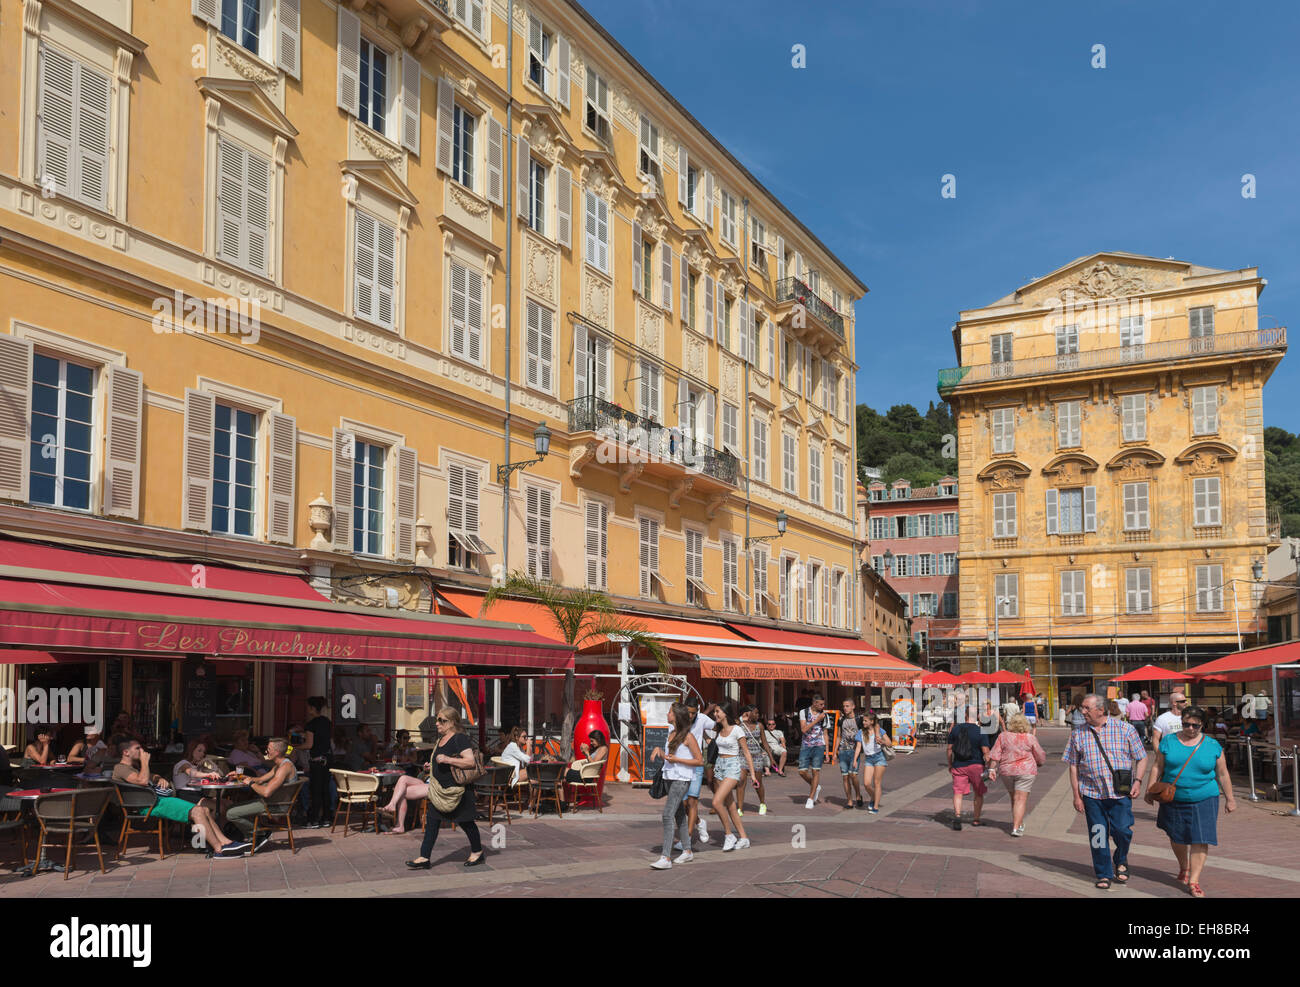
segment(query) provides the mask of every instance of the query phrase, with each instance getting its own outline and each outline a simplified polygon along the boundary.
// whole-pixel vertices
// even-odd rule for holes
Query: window
[[[475,364],[481,364],[483,360],[483,349],[482,345],[483,327],[482,274],[453,260],[450,264],[450,334],[449,347],[452,353],[462,359]]]
[[[768,423],[761,415],[755,414],[751,418],[752,426],[752,439],[751,460],[755,479],[766,484],[768,480]]]
[[[779,576],[780,616],[784,620],[794,619],[796,611],[796,598],[797,584],[800,580],[798,561],[796,556],[783,556],[780,561]]]
[[[821,610],[819,605],[823,594],[823,583],[824,575],[822,566],[809,560],[807,567],[806,588],[807,586],[805,622],[811,624],[820,624],[822,620]]]
[[[1081,403],[1077,401],[1060,402],[1056,405],[1058,440],[1058,448],[1076,448],[1082,446],[1081,435]]]
[[[1129,568],[1125,570],[1126,602],[1126,612],[1130,614],[1148,614],[1152,612],[1151,577],[1151,568]]]
[[[768,594],[768,584],[767,580],[769,559],[766,548],[756,547],[751,554],[752,582],[755,606],[759,609],[764,609],[763,600]]]
[[[830,600],[829,625],[837,628],[842,626],[841,621],[842,604],[844,588],[844,572],[834,571],[832,575],[832,584],[830,588]]]
[[[871,540],[881,540],[889,538],[889,518],[875,516],[870,518],[870,536]]]
[[[387,449],[378,445],[358,440],[354,443],[353,476],[353,553],[381,556],[384,551],[385,505],[385,470]]]
[[[1086,616],[1086,570],[1068,570],[1060,573],[1060,607],[1062,616]]]
[[[823,460],[823,453],[821,447],[815,443],[809,442],[809,499],[813,502],[820,505],[823,500],[822,478]]]
[[[355,316],[389,329],[393,329],[396,323],[395,299],[398,235],[394,227],[358,209],[355,213],[354,230],[354,284],[353,299]]]
[[[993,493],[993,538],[1013,538],[1017,536],[1017,496],[1015,492]]]
[[[654,297],[654,241],[643,238],[640,245],[642,261],[641,266],[641,283],[638,287],[643,298],[653,303]]]
[[[1150,530],[1149,494],[1149,483],[1144,481],[1123,484],[1124,530],[1129,531],[1139,531]]]
[[[525,378],[528,386],[549,393],[554,393],[553,342],[553,312],[530,299],[527,302],[527,320]]]
[[[930,537],[933,533],[933,515],[925,514],[917,515],[918,537]]]
[[[1004,618],[1015,618],[1019,616],[1019,582],[1018,573],[1000,573],[995,576],[995,606],[999,606],[999,617]]]
[[[1076,534],[1096,531],[1096,488],[1091,486],[1080,488],[1048,489],[1046,493],[1046,526],[1048,534]]]
[[[94,387],[95,369],[36,352],[33,357],[30,447],[29,498],[32,503],[82,510],[90,510]]]
[[[739,408],[726,402],[722,402],[722,445],[724,449],[738,455],[740,453],[738,433],[738,422]]]
[[[941,534],[945,536],[954,536],[958,534],[958,515],[954,512],[947,512],[941,515],[942,520],[941,527]]]
[[[1006,364],[1012,362],[1012,351],[1013,333],[1002,333],[991,335],[991,363],[996,364]]]
[[[683,311],[683,321],[688,327],[695,328],[697,323],[696,315],[697,309],[698,275],[688,269],[684,284],[686,294]],[[684,255],[682,261],[683,266],[687,266],[687,261]]]
[[[530,156],[528,182],[529,192],[527,221],[530,228],[541,235],[546,236],[547,176],[547,167]]]
[[[893,565],[894,575],[900,577],[907,577],[915,574],[911,562],[911,557],[905,554],[895,555]]]
[[[268,249],[271,204],[270,199],[271,173],[269,160],[221,136],[217,143],[217,210],[216,259],[229,262],[257,274],[265,275],[269,267]]]
[[[1206,386],[1192,389],[1193,435],[1211,435],[1218,433],[1218,395],[1216,386]]]
[[[874,571],[878,573],[884,573],[884,560],[882,555],[871,555],[871,566]]]
[[[652,580],[658,575],[659,563],[659,522],[651,518],[641,517],[639,521],[639,551],[640,595],[647,598],[653,593]]]
[[[553,38],[538,19],[529,15],[529,44],[528,79],[546,94],[553,94],[552,81],[550,77],[550,63]]]
[[[931,617],[936,616],[936,598],[934,593],[919,593],[914,598],[914,605],[915,609],[914,616]]]
[[[700,187],[701,174],[698,168],[692,165],[687,166],[685,178],[685,189],[686,193],[685,206],[690,213],[697,216],[701,214],[703,207],[703,195]]]
[[[107,74],[73,59],[58,49],[42,43],[39,52],[37,113],[37,181],[44,186],[50,184],[59,193],[96,208],[107,209],[109,193],[111,81]]]
[[[1219,565],[1198,565],[1196,569],[1196,587],[1197,601],[1196,608],[1198,613],[1223,612],[1223,567]]]
[[[842,380],[842,374],[836,371],[832,371],[832,375],[829,379],[829,386],[827,390],[827,397],[828,401],[827,410],[831,413],[833,417],[840,418],[839,396]]]
[[[656,365],[644,360],[640,364],[640,401],[639,412],[641,416],[655,422],[662,421],[662,404],[661,400],[662,380],[662,370]]]
[[[220,32],[254,54],[260,54],[261,14],[261,0],[220,0]]]
[[[942,603],[941,616],[944,618],[956,618],[958,615],[958,594],[954,592],[947,592],[942,595]]]
[[[719,346],[728,350],[733,350],[731,335],[733,300],[719,289],[718,294],[719,304],[717,334]]]
[[[734,248],[737,244],[737,203],[735,198],[725,190],[721,191],[720,236],[723,241]]]
[[[488,25],[485,12],[485,0],[451,0],[450,4],[452,15],[475,35],[486,40]]]
[[[611,137],[608,84],[604,78],[597,74],[588,63],[585,74],[585,126],[601,140],[608,143]]]
[[[531,578],[549,582],[551,578],[551,545],[552,495],[551,490],[528,485],[526,489],[526,521],[527,573]]]
[[[588,189],[585,198],[586,251],[586,262],[604,272],[609,274],[609,206],[607,202]]]
[[[908,536],[907,527],[907,516],[896,516],[894,520],[895,537],[900,538],[904,538]],[[892,493],[897,494],[897,489]]]
[[[217,533],[250,536],[254,534],[256,491],[256,443],[258,415],[217,402],[215,411],[212,530]]]
[[[997,454],[1014,452],[1015,444],[1015,409],[1008,407],[991,409],[991,413],[993,453]]]
[[[603,501],[588,500],[585,505],[585,550],[587,585],[589,589],[603,590],[607,589],[607,541],[608,507]]]
[[[844,459],[835,458],[833,462],[833,510],[838,515],[843,515],[846,510],[846,498],[845,485],[846,471]]]
[[[1147,432],[1147,399],[1145,394],[1124,395],[1121,400],[1123,438],[1124,442],[1145,441]]]
[[[457,103],[453,111],[452,179],[470,190],[474,190],[474,141],[477,119]]]
[[[1069,325],[1056,328],[1056,349],[1058,360],[1058,369],[1069,369],[1077,367],[1078,341],[1078,325]]]
[[[1189,336],[1194,339],[1214,336],[1214,307],[1209,305],[1204,307],[1190,308],[1188,312],[1189,320]]]
[[[934,565],[935,555],[928,553],[921,553],[916,556],[916,560],[917,568],[916,575],[921,576],[930,576],[935,574],[934,569]]]
[[[1131,317],[1121,317],[1119,321],[1120,341],[1121,347],[1128,349],[1142,346],[1145,341],[1145,335],[1144,316],[1135,316]]]
[[[1216,477],[1202,477],[1193,479],[1194,515],[1194,527],[1217,526],[1221,524],[1220,478]]]
[[[796,434],[786,430],[783,434],[783,488],[788,493],[797,493],[797,452],[798,440]]]
[[[958,558],[956,553],[943,553],[941,556],[941,567],[940,574],[951,575],[956,575],[958,572]]]
[[[660,129],[645,116],[641,115],[640,123],[639,171],[644,175],[653,178],[657,189],[662,188],[662,175],[660,153]]]
[[[764,254],[766,247],[766,231],[764,223],[756,217],[751,217],[751,262],[753,266],[764,267],[766,262]]]
[[[723,575],[723,602],[726,609],[736,611],[740,611],[738,581],[738,553],[737,544],[734,540],[724,539],[722,543]]]
[[[359,121],[380,133],[386,133],[388,102],[389,55],[363,36],[360,42],[360,66],[358,116]],[[472,139],[470,145],[472,151]]]
[[[454,568],[475,569],[478,555],[491,554],[491,549],[479,537],[479,507],[481,480],[481,473],[479,469],[453,462],[448,464],[448,503],[447,520],[449,553],[448,564]]]

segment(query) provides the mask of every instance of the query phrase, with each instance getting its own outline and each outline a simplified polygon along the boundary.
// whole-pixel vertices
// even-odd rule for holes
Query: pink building
[[[917,661],[928,667],[959,671],[957,649],[959,632],[958,567],[958,512],[957,479],[947,475],[934,486],[913,489],[909,481],[900,479],[887,486],[878,479],[867,484],[867,552],[869,564],[903,597],[911,617],[911,636],[917,647]]]

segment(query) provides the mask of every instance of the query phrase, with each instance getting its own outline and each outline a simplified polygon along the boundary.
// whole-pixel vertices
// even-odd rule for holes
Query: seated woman
[[[379,809],[382,814],[395,816],[395,825],[387,833],[396,834],[406,832],[404,825],[407,811],[408,802],[425,800],[428,795],[427,783],[420,777],[403,775],[396,780],[389,803]],[[427,778],[428,764],[423,773]]]
[[[603,762],[609,757],[608,740],[600,730],[593,730],[589,735],[588,741],[583,743],[580,748],[581,752],[584,756],[571,761],[565,775],[566,783],[574,784],[582,782],[580,768],[582,763]]]
[[[52,764],[55,760],[52,741],[53,737],[53,727],[42,726],[37,728],[35,736],[25,749],[23,757],[29,766],[44,766]]]
[[[389,761],[400,764],[405,764],[413,761],[415,753],[410,737],[410,731],[406,729],[400,729],[396,731],[394,741],[386,753]]]
[[[221,774],[214,763],[207,758],[207,749],[202,740],[191,742],[183,757],[173,768],[173,787],[179,790],[194,785],[203,780],[216,780],[221,778]]]
[[[243,766],[246,774],[259,775],[265,771],[265,759],[262,751],[250,743],[249,730],[242,729],[235,732],[232,749],[227,756],[227,760],[233,770]]]
[[[68,763],[82,765],[84,774],[97,774],[102,772],[102,766],[109,756],[108,746],[104,742],[97,727],[92,725],[84,727],[84,738],[73,745],[68,756]]]
[[[508,742],[502,753],[498,756],[502,759],[510,762],[516,767],[511,780],[511,785],[517,785],[521,779],[526,780],[527,767],[531,759],[529,752],[531,743],[524,728],[520,726],[514,726],[507,735]]]

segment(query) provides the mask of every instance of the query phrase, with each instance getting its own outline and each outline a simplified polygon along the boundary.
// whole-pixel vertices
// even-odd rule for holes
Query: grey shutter
[[[277,66],[295,79],[300,79],[300,35],[301,23],[300,0],[279,0],[277,7],[278,24],[277,29]]]
[[[402,63],[402,146],[418,156],[420,152],[420,126],[421,120],[420,105],[422,72],[419,60],[407,52],[403,52]]]
[[[29,442],[33,361],[33,345],[28,341],[0,333],[0,393],[5,396],[0,402],[0,498],[27,501],[29,494]]]
[[[1047,534],[1055,534],[1059,533],[1058,503],[1058,490],[1049,488],[1046,492],[1046,528]]]
[[[663,308],[669,312],[672,312],[672,298],[673,294],[672,285],[673,275],[672,248],[665,239],[661,244],[661,300]]]
[[[358,209],[355,213],[354,263],[354,313],[357,318],[375,321],[376,219]]]
[[[643,286],[643,261],[642,238],[642,229],[639,223],[634,223],[632,238],[633,287],[635,293],[641,294]]]
[[[712,172],[707,172],[704,177],[704,194],[705,198],[703,206],[703,216],[705,224],[711,229],[714,227],[714,182]]]
[[[595,389],[590,389],[588,334],[586,327],[582,322],[576,322],[574,332],[573,354],[574,376],[574,398],[581,398],[593,393]]]
[[[141,372],[118,366],[109,366],[106,375],[107,413],[104,514],[137,519],[139,515],[141,435],[144,391]]]
[[[689,310],[689,263],[686,255],[683,251],[680,257],[680,288],[681,306],[680,311],[683,322],[690,323],[692,314]]]
[[[267,539],[272,542],[292,545],[294,541],[294,508],[296,489],[296,419],[292,416],[273,412],[268,415],[269,449]]]
[[[778,280],[783,280],[787,277],[785,254],[785,242],[783,237],[778,235],[777,238],[777,274]]]
[[[185,394],[183,465],[183,525],[189,530],[211,531],[215,407],[215,398],[210,394],[187,388]]]
[[[395,560],[413,562],[415,554],[415,526],[418,510],[418,457],[415,449],[399,445],[396,450],[395,544]]]
[[[557,36],[556,48],[557,52],[557,94],[559,103],[567,109],[570,105],[571,71],[571,53],[569,40],[563,36]]]
[[[360,22],[358,17],[340,3],[337,11],[338,31],[338,64],[337,105],[353,116],[359,115],[360,63]]]
[[[77,100],[77,64],[61,52],[42,44],[39,50],[38,155],[37,182],[44,184],[51,181],[56,190],[65,194],[72,191],[75,165],[74,134]]]
[[[1086,486],[1083,490],[1083,531],[1088,532],[1095,532],[1097,528],[1096,495],[1096,486]]]
[[[556,166],[556,237],[559,244],[565,247],[571,247],[572,205],[572,180],[571,173],[568,169]]]
[[[715,317],[714,306],[714,278],[710,275],[705,275],[704,282],[704,310],[705,336],[710,339],[714,338],[714,321]]]
[[[588,500],[585,505],[586,523],[585,549],[588,587],[594,589],[603,589],[607,583],[607,515],[606,506],[598,501]]]
[[[679,204],[685,206],[687,202],[687,178],[689,166],[689,162],[688,153],[684,146],[679,145],[678,164],[678,198]]]
[[[191,0],[192,15],[198,18],[213,27],[219,27],[219,13],[218,6],[219,0]]]
[[[504,166],[503,149],[503,125],[495,118],[489,116],[487,130],[487,167],[486,196],[491,203],[498,206],[503,205],[503,170]]]
[[[442,76],[438,81],[436,168],[441,172],[450,173],[452,169],[454,138],[454,91],[450,80]]]
[[[712,448],[716,448],[716,395],[710,392],[705,397],[704,419],[703,423],[706,443]]]
[[[107,209],[108,181],[109,125],[111,86],[108,76],[85,65],[79,65],[75,153],[76,157],[76,176],[75,195],[83,201]]]
[[[246,240],[243,253],[244,266],[260,274],[267,274],[270,262],[271,187],[270,161],[258,155],[248,152],[245,157],[247,182],[244,195]]]
[[[530,198],[529,175],[531,157],[530,142],[521,134],[517,139],[516,179],[517,189],[517,214],[526,221],[530,214],[529,202]]]
[[[333,455],[332,462],[332,495],[333,505],[332,542],[335,550],[352,552],[353,478],[354,460],[346,456],[349,439],[348,433],[336,428],[332,432]]]

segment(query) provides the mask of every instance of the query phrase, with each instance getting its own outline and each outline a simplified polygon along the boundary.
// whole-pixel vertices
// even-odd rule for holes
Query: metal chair
[[[114,790],[106,788],[99,788],[41,795],[36,799],[35,810],[40,829],[36,851],[37,860],[47,846],[59,846],[58,842],[48,841],[47,836],[66,837],[66,850],[63,880],[67,880],[72,867],[77,831],[92,832],[101,872],[106,873],[98,830],[104,812],[114,795]]]
[[[348,835],[350,824],[350,813],[353,806],[357,806],[361,814],[361,826],[364,833],[365,813],[369,812],[376,832],[378,832],[377,816],[378,812],[377,797],[379,786],[379,778],[373,775],[348,771],[341,769],[329,769],[334,778],[338,792],[338,800],[331,829],[331,835],[337,826],[339,813],[344,811],[344,838]]]
[[[513,777],[517,768],[519,773],[517,779],[513,784],[507,783],[509,801],[514,801],[514,807],[521,815],[531,802],[530,788],[528,783],[526,769],[513,761],[499,757],[492,757],[491,763],[504,766],[510,768],[510,776]]]
[[[271,796],[266,800],[266,808],[254,818],[252,839],[253,847],[252,855],[256,853],[259,828],[264,828],[270,833],[282,828],[287,831],[291,853],[296,853],[291,815],[296,801],[305,782],[298,780],[283,785]]]
[[[22,817],[22,804],[21,800],[0,795],[0,833],[10,832],[17,834],[22,858],[22,866],[26,867],[27,863],[26,848],[26,840],[27,820]]]
[[[511,823],[508,800],[510,795],[510,778],[513,773],[513,766],[492,763],[488,766],[484,775],[474,786],[476,798],[480,801],[480,811],[486,811],[489,825],[493,823],[495,809],[499,806],[505,809],[507,824]]]
[[[531,803],[534,819],[538,815],[542,799],[553,799],[557,811],[562,818],[563,812],[562,797],[563,777],[567,767],[564,761],[556,762],[532,763],[528,766],[528,778],[532,796]]]
[[[159,797],[150,787],[117,782],[112,787],[123,815],[123,822],[118,842],[117,859],[122,858],[131,834],[137,834],[150,838],[157,835],[160,860],[166,857],[166,821],[161,816],[153,818],[150,814]]]
[[[567,783],[574,793],[572,803],[575,811],[582,805],[594,805],[603,815],[603,784],[606,761],[586,762],[579,768],[581,781],[577,783]]]

